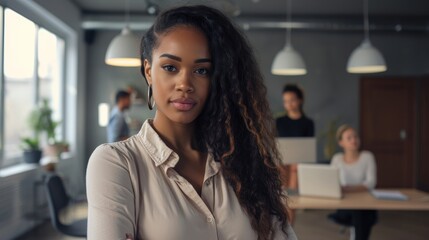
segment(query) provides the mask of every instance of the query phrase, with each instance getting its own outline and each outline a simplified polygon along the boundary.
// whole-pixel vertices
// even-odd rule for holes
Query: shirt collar
[[[151,155],[152,159],[157,167],[167,162],[167,160],[172,160],[169,165],[175,166],[179,159],[178,155],[165,144],[158,134],[153,128],[150,123],[154,120],[148,118],[143,124],[141,129],[138,134],[141,138],[140,139],[143,145],[150,155]]]
[[[140,139],[144,147],[148,152],[151,156],[153,161],[157,167],[164,164],[164,169],[166,172],[168,168],[174,168],[179,160],[178,154],[176,153],[165,144],[158,134],[153,128],[151,124],[153,120],[148,118],[143,124],[141,129],[138,134],[141,138]],[[215,161],[210,151],[209,151],[206,164],[205,173],[205,179],[217,174],[220,168],[220,163]]]
[[[208,179],[215,175],[219,172],[221,164],[219,163],[221,162],[216,162],[213,157],[212,153],[209,152],[208,155],[206,163],[205,173],[204,180]]]

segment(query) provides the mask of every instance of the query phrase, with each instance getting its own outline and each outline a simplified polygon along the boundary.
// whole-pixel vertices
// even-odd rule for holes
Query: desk
[[[415,189],[384,189],[387,190],[396,190],[408,196],[409,199],[405,201],[389,200],[381,200],[374,197],[368,192],[364,192],[346,193],[342,199],[334,199],[311,197],[306,197],[295,195],[290,195],[288,203],[291,209],[363,209],[386,210],[429,210],[429,194]]]

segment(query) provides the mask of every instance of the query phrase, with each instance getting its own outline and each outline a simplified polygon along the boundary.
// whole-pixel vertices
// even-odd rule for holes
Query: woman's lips
[[[193,99],[187,98],[179,98],[181,99],[176,99],[171,101],[173,106],[178,110],[181,111],[188,111],[192,109],[196,104],[196,103]]]

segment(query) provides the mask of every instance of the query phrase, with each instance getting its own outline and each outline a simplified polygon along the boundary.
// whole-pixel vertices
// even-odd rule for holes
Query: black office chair
[[[66,193],[63,183],[61,179],[58,175],[52,174],[47,176],[45,181],[45,185],[49,207],[50,215],[52,224],[56,230],[66,235],[77,237],[87,237],[87,219],[81,219],[73,222],[69,224],[63,224],[60,220],[59,215],[61,210],[65,208],[70,203],[70,199]]]

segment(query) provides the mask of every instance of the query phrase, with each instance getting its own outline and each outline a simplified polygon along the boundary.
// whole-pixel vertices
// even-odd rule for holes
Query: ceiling
[[[286,0],[129,0],[129,6],[132,14],[146,14],[148,6],[154,4],[158,5],[160,10],[172,7],[173,6],[187,4],[200,4],[211,5],[231,14],[239,8],[240,16],[269,16],[282,15],[286,13]],[[339,15],[344,16],[352,15],[354,16],[362,14],[362,0],[292,0],[293,9],[292,11],[294,15],[327,15]],[[388,16],[429,18],[429,1],[425,0],[369,0],[369,12],[371,16]],[[81,8],[83,14],[124,14],[126,7],[126,0],[72,0],[77,6]]]
[[[236,21],[245,29],[284,29],[288,27],[294,29],[322,31],[361,31],[363,27],[363,0],[292,0],[292,11],[293,19],[291,23],[286,21],[287,0],[127,0],[71,0],[81,9],[83,17],[82,28],[86,30],[118,30],[123,28],[125,23],[124,18],[126,9],[130,9],[129,27],[134,30],[147,30],[151,25],[156,14],[149,14],[148,9],[155,5],[159,11],[180,5],[204,4],[215,7],[231,16],[236,16]],[[429,0],[368,0],[369,4],[370,27],[371,31],[377,31],[429,33]]]

